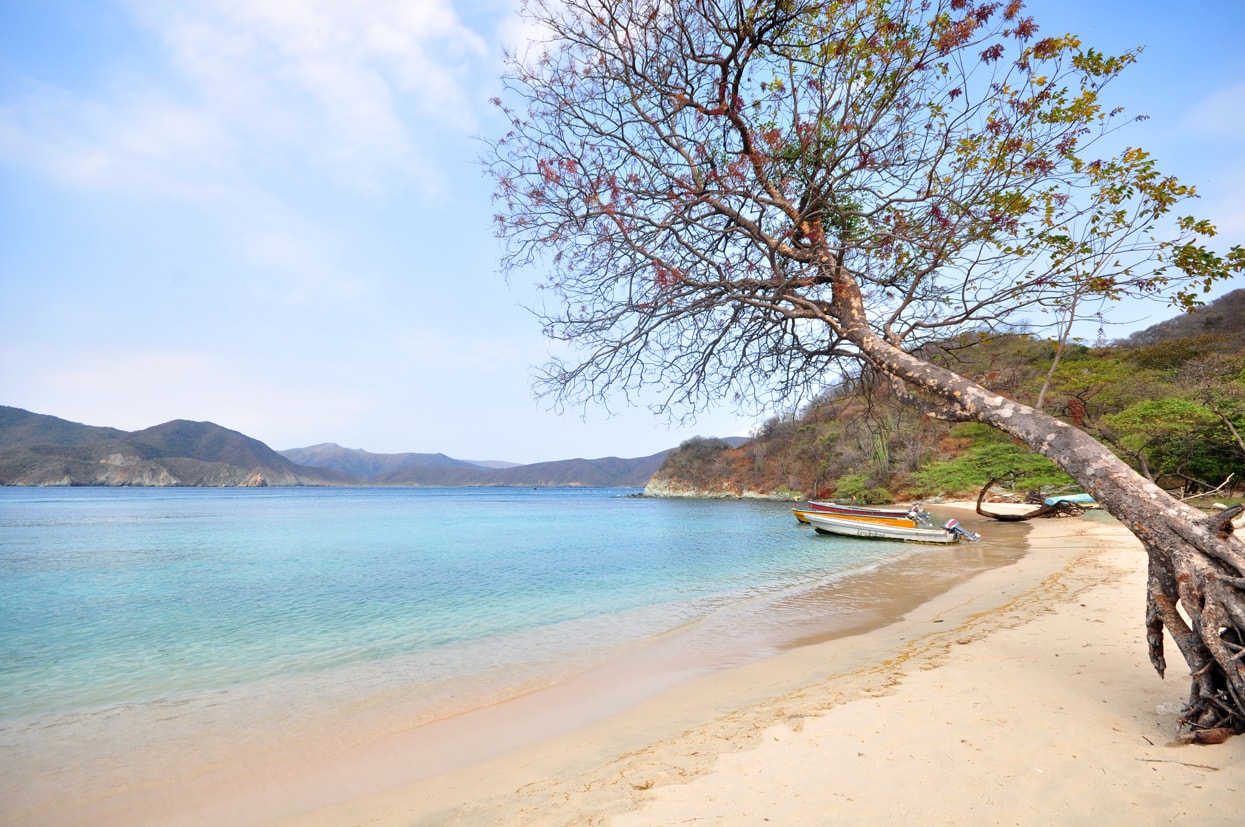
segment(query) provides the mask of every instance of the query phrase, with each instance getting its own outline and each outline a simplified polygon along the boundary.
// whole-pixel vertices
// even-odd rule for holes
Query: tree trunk
[[[1210,517],[1171,496],[1134,471],[1108,449],[1083,431],[1023,404],[999,396],[953,372],[922,360],[884,342],[859,323],[843,326],[868,360],[880,369],[948,405],[954,418],[983,422],[1012,435],[1062,468],[1140,540],[1149,558],[1146,623],[1150,660],[1161,677],[1166,671],[1163,630],[1170,635],[1188,665],[1192,680],[1188,704],[1180,719],[1193,741],[1219,741],[1227,734],[1245,732],[1245,547],[1232,533],[1231,520],[1239,508]]]
[[[986,511],[983,506],[984,498],[991,487],[997,482],[999,478],[990,480],[981,490],[976,502],[976,513],[982,516],[1002,522],[1016,522],[1039,518],[1078,516],[1084,513],[1085,509],[1076,504],[1062,501],[1049,505],[1041,502],[1033,511],[1022,514],[1003,514]]]

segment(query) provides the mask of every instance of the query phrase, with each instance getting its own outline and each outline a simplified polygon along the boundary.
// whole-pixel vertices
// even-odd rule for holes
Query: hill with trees
[[[1240,491],[1245,477],[1245,289],[1233,291],[1194,313],[1167,320],[1110,345],[1094,347],[1074,341],[1051,372],[1057,343],[1020,333],[963,338],[927,347],[928,357],[972,377],[999,395],[1033,405],[1044,388],[1044,409],[1089,431],[1155,483],[1184,495],[1212,489],[1226,481]],[[974,496],[993,477],[1002,496],[1022,497],[1031,488],[1052,491],[1073,485],[1071,478],[1012,438],[978,423],[946,423],[927,417],[896,399],[888,383],[867,372],[853,375],[790,415],[771,417],[750,444],[734,448],[718,440],[694,438],[673,451],[647,488],[651,494],[694,496],[830,497],[873,503],[947,496]]]

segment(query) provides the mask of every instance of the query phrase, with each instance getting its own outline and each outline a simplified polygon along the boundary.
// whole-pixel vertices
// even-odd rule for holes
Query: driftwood
[[[1080,516],[1087,510],[1079,504],[1061,501],[1051,505],[1040,502],[1039,507],[1030,512],[1022,514],[1000,514],[987,511],[983,508],[983,501],[990,488],[997,482],[999,478],[993,478],[982,489],[977,499],[975,512],[982,516],[999,521],[1008,522],[1025,521],[1036,518]]]

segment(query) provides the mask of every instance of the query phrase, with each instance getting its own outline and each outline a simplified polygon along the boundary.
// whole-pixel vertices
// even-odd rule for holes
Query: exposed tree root
[[[1085,513],[1085,509],[1079,504],[1061,501],[1051,505],[1040,503],[1038,508],[1030,512],[1022,514],[1000,514],[987,511],[983,508],[984,498],[991,487],[997,482],[999,478],[993,478],[982,489],[977,499],[975,512],[982,516],[999,521],[1010,522],[1025,521],[1036,518],[1079,516]]]
[[[1218,744],[1235,734],[1245,733],[1245,558],[1234,535],[1233,520],[1244,507],[1237,506],[1192,522],[1184,515],[1166,514],[1173,522],[1157,521],[1143,539],[1150,560],[1147,588],[1146,636],[1150,662],[1161,678],[1165,675],[1164,629],[1170,635],[1190,669],[1191,685],[1189,699],[1179,719],[1183,733],[1178,742],[1192,744]],[[1083,514],[1086,509],[1071,503],[1043,504],[1027,514],[994,514],[983,507],[985,496],[996,480],[991,480],[980,492],[976,505],[977,514],[1001,521],[1023,521],[1040,517],[1056,517]]]
[[[1147,639],[1151,663],[1161,677],[1165,673],[1164,628],[1176,644],[1190,668],[1191,682],[1189,701],[1179,720],[1186,732],[1180,741],[1201,744],[1220,743],[1232,734],[1245,733],[1245,562],[1232,538],[1232,519],[1242,510],[1240,506],[1208,517],[1201,525],[1210,532],[1210,543],[1196,545],[1171,538],[1166,543],[1146,542],[1150,570],[1147,587]]]

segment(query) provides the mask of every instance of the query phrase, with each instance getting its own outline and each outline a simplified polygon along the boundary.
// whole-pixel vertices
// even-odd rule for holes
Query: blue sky
[[[443,452],[459,458],[528,462],[575,457],[645,456],[693,436],[741,434],[752,424],[729,409],[707,412],[693,425],[675,430],[640,407],[553,413],[530,392],[531,367],[543,361],[549,348],[523,304],[533,301],[538,272],[506,282],[498,273],[489,182],[482,177],[475,138],[501,129],[488,99],[499,92],[500,46],[516,27],[512,0],[0,0],[0,403],[96,425],[135,430],[175,418],[215,421],[281,449],[328,441],[376,452]],[[1071,31],[1105,52],[1146,45],[1141,61],[1113,89],[1113,98],[1133,112],[1152,116],[1129,135],[1202,193],[1199,213],[1221,225],[1220,248],[1245,240],[1245,64],[1238,34],[1245,29],[1245,5],[1232,2],[1075,2],[1035,0],[1029,4],[1044,33]],[[1172,315],[1162,306],[1127,307],[1114,314],[1111,338]]]

